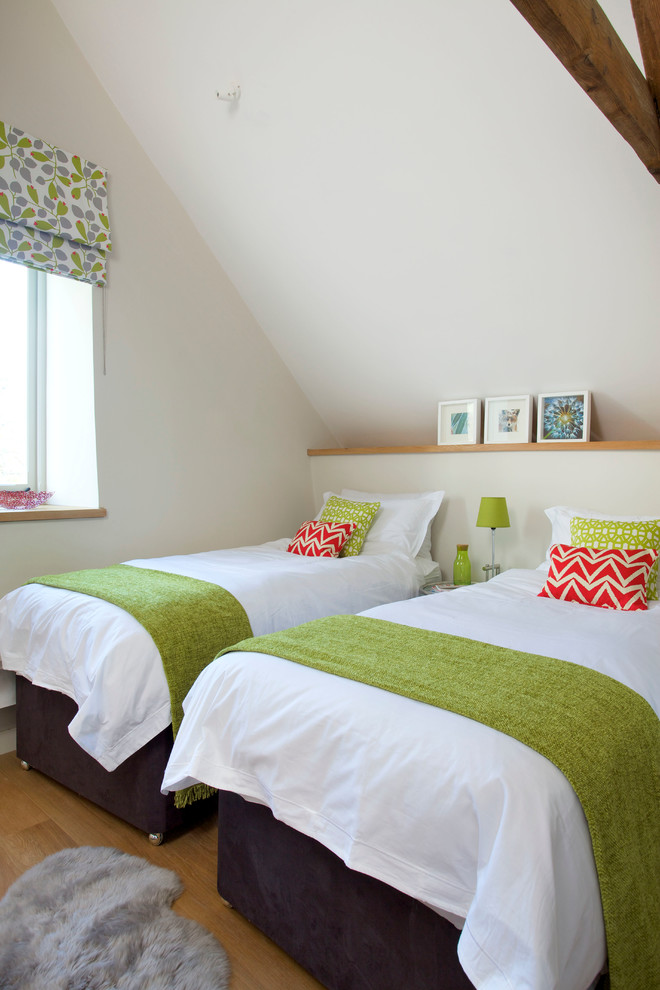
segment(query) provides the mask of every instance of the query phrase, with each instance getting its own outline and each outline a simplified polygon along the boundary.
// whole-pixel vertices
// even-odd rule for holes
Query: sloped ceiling
[[[118,109],[182,204],[340,445],[435,443],[438,400],[590,388],[594,395],[594,438],[660,438],[657,368],[660,361],[656,289],[660,206],[657,183],[509,0],[225,0],[114,0],[109,4],[79,0],[52,2]],[[641,67],[629,0],[604,0],[602,7]],[[240,99],[225,103],[215,95],[240,84]]]

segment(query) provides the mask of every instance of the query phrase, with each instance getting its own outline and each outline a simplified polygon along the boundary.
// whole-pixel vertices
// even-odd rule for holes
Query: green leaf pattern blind
[[[111,249],[111,236],[107,205],[107,171],[75,154],[71,154],[0,121],[0,258],[74,278],[96,285],[104,285],[106,280],[106,255]]]

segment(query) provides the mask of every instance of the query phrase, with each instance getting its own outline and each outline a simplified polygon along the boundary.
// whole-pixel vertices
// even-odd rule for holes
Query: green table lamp
[[[491,528],[492,557],[491,565],[485,565],[483,569],[487,572],[487,580],[495,576],[497,567],[499,573],[499,565],[495,565],[494,540],[495,528],[508,528],[510,524],[506,501],[505,497],[482,497],[476,524],[479,527],[486,527]]]

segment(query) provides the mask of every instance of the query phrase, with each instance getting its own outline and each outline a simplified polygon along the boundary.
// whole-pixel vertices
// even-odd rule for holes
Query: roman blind
[[[111,236],[107,205],[107,171],[77,154],[71,154],[0,120],[0,258],[73,278],[96,285],[104,285],[106,281],[106,255],[111,249]]]

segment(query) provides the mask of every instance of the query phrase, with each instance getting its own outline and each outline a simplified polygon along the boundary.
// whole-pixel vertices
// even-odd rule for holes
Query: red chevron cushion
[[[538,597],[547,597],[605,608],[624,610],[647,610],[647,583],[650,571],[658,556],[658,549],[595,549],[558,544],[550,547],[550,565],[547,580]]]
[[[316,556],[337,557],[344,545],[352,535],[358,523],[352,522],[323,522],[312,520],[304,523],[299,530],[287,549],[290,552],[308,556]]]

